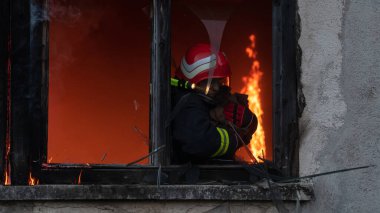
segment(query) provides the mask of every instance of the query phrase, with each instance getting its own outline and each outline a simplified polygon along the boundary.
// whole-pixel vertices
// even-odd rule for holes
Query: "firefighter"
[[[198,44],[188,49],[181,61],[180,67],[176,70],[175,77],[172,81],[172,102],[173,113],[172,124],[174,159],[174,163],[185,163],[190,161],[196,163],[203,163],[213,161],[214,159],[233,160],[235,152],[243,145],[239,140],[239,136],[243,139],[244,143],[248,144],[257,126],[257,118],[248,108],[247,96],[240,94],[231,94],[229,84],[231,73],[228,61],[223,52],[213,53],[209,44]],[[235,128],[236,132],[232,129],[231,124]]]

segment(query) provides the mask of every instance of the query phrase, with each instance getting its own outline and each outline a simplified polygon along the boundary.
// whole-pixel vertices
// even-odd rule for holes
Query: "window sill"
[[[161,185],[158,189],[156,185],[47,185],[25,186],[0,186],[0,200],[91,200],[222,200],[267,201],[271,200],[271,191],[265,183],[261,184],[249,185]],[[306,201],[313,199],[313,192],[312,185],[307,183],[283,184],[279,185],[278,190],[280,192],[282,200],[293,201],[297,200]]]

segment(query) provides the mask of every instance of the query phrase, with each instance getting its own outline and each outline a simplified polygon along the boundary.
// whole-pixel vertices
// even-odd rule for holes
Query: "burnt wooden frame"
[[[7,108],[8,86],[8,67],[9,51],[10,27],[10,4],[9,0],[5,0],[0,2],[0,182],[2,183],[4,182],[4,178],[5,158],[6,152],[5,145],[6,147],[7,127]]]
[[[296,0],[273,0],[272,23],[273,61],[272,65],[273,69],[273,99],[272,103],[273,111],[273,160],[276,166],[281,169],[284,175],[289,176],[297,176],[299,167],[298,157],[299,153],[299,141],[298,118],[302,112],[304,105],[299,103],[303,96],[300,83],[300,52],[298,51],[299,27],[297,20],[297,11],[298,9]]]
[[[165,124],[170,111],[170,19],[171,0],[152,0],[152,31],[150,129],[151,151],[166,144],[165,151],[153,156],[148,166],[102,165],[95,165],[73,164],[69,165],[59,164],[47,164],[47,109],[48,87],[48,44],[47,35],[48,23],[43,12],[36,13],[37,17],[31,18],[31,10],[35,11],[44,7],[47,0],[5,0],[0,4],[9,5],[10,34],[12,38],[11,63],[11,116],[12,120],[10,130],[11,144],[11,171],[12,185],[28,185],[29,174],[38,178],[41,184],[76,184],[80,176],[82,184],[92,184],[155,183],[159,174],[163,182],[171,184],[181,183],[188,168],[186,165],[170,165],[170,132]],[[273,126],[273,152],[274,163],[287,175],[297,175],[298,161],[298,117],[299,112],[297,98],[299,76],[297,74],[296,51],[297,47],[296,30],[296,1],[273,0],[273,92],[274,121]],[[222,176],[228,181],[247,181],[250,177],[248,172],[241,166],[221,165],[197,166],[201,178],[205,181],[213,181]],[[0,136],[0,141],[5,138],[5,125],[2,121],[6,112],[4,101],[6,78],[0,78]],[[0,77],[6,75],[4,71],[4,59],[0,58]],[[8,29],[6,23],[7,17],[1,21],[1,27]],[[0,41],[4,46],[5,37],[1,34]],[[4,150],[4,145],[0,145],[0,151]],[[158,172],[162,165],[162,174]]]
[[[31,6],[29,1],[14,0],[10,1],[11,13],[11,42],[12,46],[11,51],[11,118],[12,120],[10,129],[11,141],[11,173],[12,185],[24,185],[28,184],[29,173],[32,169],[32,162],[38,163],[39,158],[35,155],[39,152],[35,145],[40,145],[41,138],[43,131],[41,131],[43,126],[41,111],[41,70],[36,65],[40,59],[41,52],[36,51],[34,43],[30,15]]]
[[[170,20],[171,0],[152,0],[152,13],[153,17],[152,24],[152,30],[151,69],[151,86],[150,109],[150,142],[151,140],[150,151],[154,150],[164,145],[165,145],[164,151],[152,156],[150,163],[155,166],[162,165],[168,165],[170,162],[170,151],[171,147],[169,143],[166,142],[170,140],[170,133],[166,123],[170,113],[170,105],[171,101],[170,96],[170,85],[171,51],[170,47],[171,41]]]

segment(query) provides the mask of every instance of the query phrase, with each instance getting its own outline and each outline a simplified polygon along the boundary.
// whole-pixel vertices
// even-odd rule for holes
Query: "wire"
[[[248,155],[251,159],[253,162],[254,163],[258,163],[258,161],[249,149],[247,145],[246,145],[241,137],[237,132],[232,123],[228,121],[227,124],[228,122],[228,124],[233,130],[239,139],[238,141],[239,141],[246,151]]]

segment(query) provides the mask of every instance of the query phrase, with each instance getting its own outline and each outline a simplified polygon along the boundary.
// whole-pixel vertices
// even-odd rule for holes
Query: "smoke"
[[[79,47],[93,36],[99,30],[99,26],[105,14],[106,13],[99,8],[103,5],[94,5],[90,2],[86,0],[77,1],[71,0],[56,0],[52,1],[48,1],[49,3],[43,7],[49,22],[49,31],[47,34],[49,42],[49,64],[50,82],[59,84],[54,86],[59,89],[62,95],[64,95],[65,89],[63,83],[58,79],[62,79],[62,72],[70,72],[69,68],[79,60],[78,55]]]
[[[218,51],[219,52],[224,30],[227,23],[231,15],[240,4],[243,0],[205,0],[201,1],[185,0],[184,4],[188,6],[193,12],[201,21],[208,32],[209,40],[211,47],[211,53],[217,55]],[[208,74],[208,80],[206,90],[206,95],[210,87],[215,68],[211,68]]]
[[[48,49],[46,53],[49,52],[49,61],[51,65],[48,72],[54,72],[56,78],[60,78],[59,72],[63,69],[65,64],[71,64],[74,60],[71,46],[67,45],[63,46],[56,43],[53,38],[53,42],[49,43],[51,37],[55,37],[56,33],[54,25],[50,28],[51,22],[60,23],[60,26],[69,26],[74,27],[79,21],[82,16],[81,10],[71,1],[65,0],[52,0],[48,1],[43,1],[43,3],[36,1],[30,1],[30,27],[31,33],[29,38],[31,47],[34,48],[34,47],[38,48],[41,44],[45,47],[45,45]],[[31,52],[32,63],[38,63],[42,60],[45,61],[46,55],[42,56],[42,54],[34,54]],[[63,85],[57,85],[62,90],[63,92]],[[40,38],[42,33],[42,39]]]
[[[78,22],[82,15],[81,10],[76,6],[69,3],[71,1],[63,0],[55,0],[53,1],[49,1],[49,6],[48,13],[50,18],[55,19],[55,21],[64,23],[65,24],[70,25],[74,25]]]
[[[31,25],[33,29],[37,24],[42,22],[45,21],[49,20],[48,12],[47,11],[44,7],[44,5],[42,5],[33,1],[31,1],[30,9]]]
[[[70,1],[66,0],[56,0],[52,1],[47,1],[43,4],[32,1],[30,6],[31,8],[30,12],[31,22],[32,26],[36,26],[36,24],[53,19],[62,22],[66,24],[74,24],[78,22],[82,15],[81,10],[77,6],[73,5]]]

